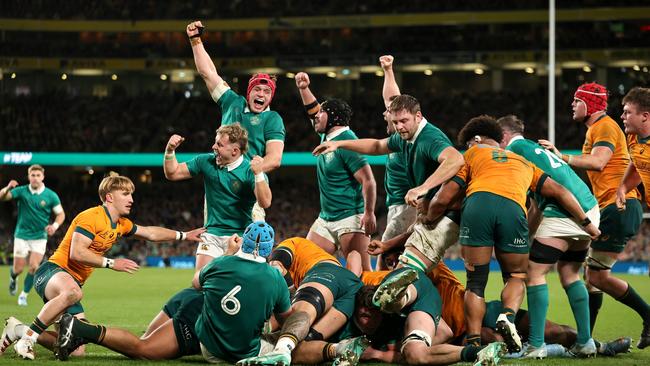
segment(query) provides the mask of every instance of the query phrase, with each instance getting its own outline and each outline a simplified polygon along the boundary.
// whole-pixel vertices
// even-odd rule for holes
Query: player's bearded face
[[[413,114],[405,110],[400,110],[389,113],[391,121],[395,129],[400,135],[403,140],[408,140],[412,138],[415,134],[417,130],[418,125],[422,118],[421,114],[419,111]]]
[[[574,99],[572,103],[573,116],[572,117],[574,121],[581,122],[587,117],[587,108],[586,104],[582,101],[578,99]]]
[[[373,309],[368,307],[362,306],[358,306],[355,311],[354,318],[354,322],[357,327],[365,334],[369,335],[373,335],[377,330],[380,326],[383,319],[382,313],[377,309]]]
[[[327,125],[328,120],[328,116],[327,113],[322,110],[316,114],[312,120],[312,125],[316,133],[326,133],[325,129]]]
[[[33,170],[33,171],[29,173],[28,177],[29,179],[30,185],[32,189],[36,189],[40,187],[41,186],[44,179],[44,173],[38,170]]]
[[[252,112],[256,113],[260,113],[264,111],[268,106],[271,102],[272,90],[269,86],[265,85],[256,85],[251,91],[248,97],[248,102],[249,108]]]

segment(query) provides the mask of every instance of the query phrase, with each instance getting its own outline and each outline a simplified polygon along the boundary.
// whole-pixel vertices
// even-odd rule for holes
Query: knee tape
[[[315,308],[316,312],[316,318],[319,318],[323,313],[325,309],[325,301],[324,297],[321,292],[317,289],[313,287],[305,287],[298,290],[294,296],[293,303],[300,301],[304,301],[310,304]]]
[[[414,342],[420,342],[424,343],[427,347],[431,347],[432,339],[430,335],[425,332],[421,330],[415,330],[411,331],[408,335],[405,336],[403,340],[399,351],[403,354],[405,346],[409,343]]]
[[[488,281],[489,271],[489,263],[482,265],[475,265],[473,272],[466,268],[467,280],[467,290],[472,292],[480,297],[484,297],[484,291]]]
[[[565,253],[558,249],[548,245],[542,243],[536,240],[534,240],[530,250],[529,259],[537,263],[544,264],[553,264],[557,262]]]

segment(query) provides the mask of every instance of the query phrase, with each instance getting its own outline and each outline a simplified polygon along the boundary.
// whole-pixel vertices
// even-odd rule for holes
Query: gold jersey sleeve
[[[98,206],[86,210],[77,215],[71,223],[63,239],[49,260],[64,269],[74,277],[79,283],[83,284],[96,268],[91,266],[81,263],[70,258],[70,253],[73,237],[75,233],[83,235],[92,241],[88,249],[99,256],[103,256],[118,241],[120,237],[130,235],[136,230],[136,226],[129,220],[125,218],[121,218],[115,223],[112,222],[105,207],[103,206]]]
[[[299,287],[308,271],[317,264],[324,261],[330,261],[340,264],[334,256],[328,253],[313,242],[305,238],[298,237],[294,237],[285,240],[278,244],[276,250],[282,248],[290,253],[292,259],[290,268],[288,270],[292,278],[295,288]]]
[[[616,202],[616,190],[630,161],[630,156],[625,136],[618,124],[611,118],[606,115],[588,128],[584,144],[582,150],[582,154],[591,154],[592,150],[597,147],[604,147],[608,148],[612,151],[612,155],[609,161],[605,166],[602,171],[591,170],[587,170],[587,174],[591,184],[593,193],[596,198],[601,209]],[[639,198],[639,194],[637,190],[633,190],[628,193],[627,198]]]
[[[443,302],[442,317],[452,330],[455,338],[461,335],[466,331],[464,308],[464,298],[465,290],[463,285],[448,267],[441,261],[437,265],[428,275],[432,282],[439,292]]]

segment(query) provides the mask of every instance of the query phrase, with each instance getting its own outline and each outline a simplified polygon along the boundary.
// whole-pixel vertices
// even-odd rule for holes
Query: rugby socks
[[[473,345],[468,344],[461,350],[461,354],[460,357],[462,362],[475,362],[478,356],[478,352],[484,348],[485,347]]]
[[[15,280],[18,276],[18,274],[14,273],[13,268],[14,267],[10,266],[10,276],[12,280]]]
[[[37,339],[40,334],[47,329],[48,326],[41,321],[36,317],[30,326],[28,330],[25,331],[24,336],[24,337],[29,338],[34,342],[32,343],[37,343]]]
[[[92,343],[101,344],[106,334],[106,327],[99,325],[95,325],[79,319],[75,318],[73,321],[72,331],[74,335],[82,338]]]
[[[23,292],[26,294],[28,294],[31,290],[33,286],[34,280],[34,275],[30,273],[27,273],[24,280],[24,287]]]
[[[294,335],[290,334],[282,334],[277,342],[274,351],[276,351],[286,353],[291,353],[296,346],[298,342],[296,337]]]
[[[636,311],[642,318],[645,322],[650,320],[650,307],[638,294],[628,283],[628,288],[624,295],[617,299],[620,302],[626,305]]]
[[[579,344],[584,344],[588,342],[591,337],[590,317],[589,310],[589,295],[585,285],[581,279],[568,285],[565,289],[576,322],[577,334],[576,342]]]
[[[471,334],[466,336],[466,344],[469,346],[480,346],[481,344],[481,338],[479,334]],[[470,360],[473,361],[474,359]]]
[[[589,300],[590,322],[590,330],[593,334],[593,331],[598,314],[603,302],[603,298],[604,294],[600,291],[595,291],[593,292],[589,292]]]
[[[543,285],[529,286],[527,288],[527,296],[529,320],[529,343],[533,346],[537,348],[541,347],[544,343],[544,338],[545,324],[549,303],[549,299],[548,284],[541,284]]]

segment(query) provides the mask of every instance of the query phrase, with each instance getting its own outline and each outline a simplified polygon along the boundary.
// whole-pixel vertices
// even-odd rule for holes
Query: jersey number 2
[[[230,315],[235,315],[239,312],[241,308],[241,304],[239,300],[235,296],[241,289],[241,285],[237,285],[221,299],[221,306],[224,312]]]
[[[536,148],[535,150],[536,154],[545,154],[549,160],[549,162],[552,168],[558,168],[562,166],[562,165],[566,165],[566,163],[554,154],[545,149]]]

